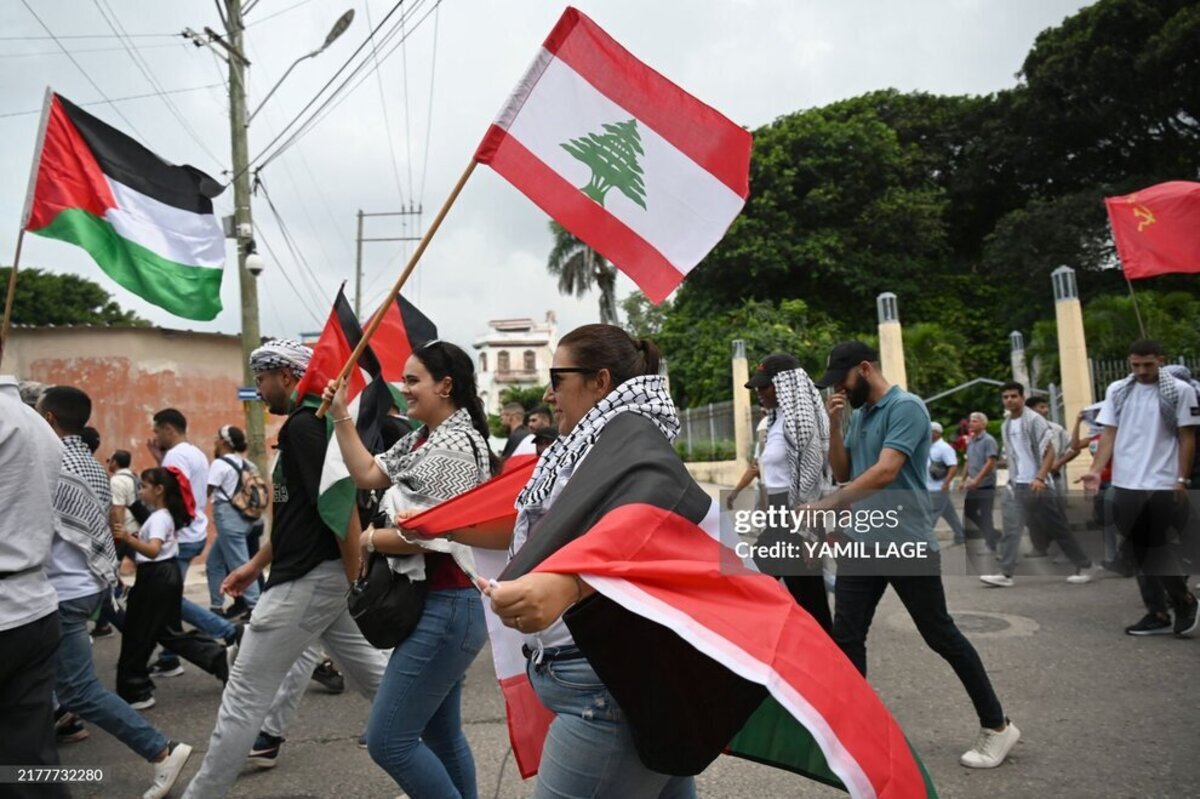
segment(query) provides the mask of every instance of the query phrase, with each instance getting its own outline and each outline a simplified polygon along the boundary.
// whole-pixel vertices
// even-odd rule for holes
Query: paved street
[[[951,611],[978,648],[1010,717],[1022,729],[1022,739],[1005,765],[993,771],[970,771],[957,765],[958,755],[971,745],[977,725],[967,696],[945,663],[925,648],[902,606],[890,592],[880,606],[869,642],[870,679],[925,761],[942,797],[1180,798],[1200,796],[1200,700],[1192,680],[1200,666],[1200,639],[1181,640],[1166,636],[1138,639],[1122,634],[1122,627],[1141,616],[1136,587],[1131,580],[1105,579],[1075,587],[1052,575],[1022,578],[1013,589],[988,589],[964,572],[963,547],[947,549],[945,582]],[[232,795],[246,797],[395,797],[400,791],[356,744],[369,707],[357,694],[329,695],[313,682],[275,770],[243,772]],[[463,711],[468,735],[477,761],[480,797],[529,797],[533,784],[520,781],[508,752],[503,705],[486,650],[469,672]],[[207,745],[220,697],[220,683],[192,666],[182,677],[159,680],[158,705],[145,713],[168,734],[197,747],[185,777],[195,774]],[[780,771],[723,756],[697,779],[702,797],[833,797],[846,795]],[[64,764],[106,766],[106,782],[97,788],[75,787],[75,797],[140,795],[150,781],[150,769],[115,740],[90,724],[91,738],[61,748]],[[109,638],[95,643],[96,660],[103,680],[111,688],[120,638]],[[200,574],[189,575],[189,595],[202,602]]]

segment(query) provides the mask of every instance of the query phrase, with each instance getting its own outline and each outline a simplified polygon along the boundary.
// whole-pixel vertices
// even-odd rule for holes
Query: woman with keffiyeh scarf
[[[486,628],[480,596],[467,574],[474,573],[473,557],[467,547],[447,541],[411,543],[392,526],[379,529],[369,528],[361,537],[364,561],[375,550],[391,556],[393,570],[427,582],[428,591],[421,619],[414,631],[394,650],[372,707],[366,738],[371,758],[389,773],[406,794],[414,799],[474,798],[477,794],[473,757],[462,730],[460,706],[465,673],[486,640]],[[392,519],[402,519],[469,490],[488,479],[496,463],[487,443],[487,423],[478,397],[472,360],[462,349],[437,340],[415,350],[405,366],[402,390],[409,417],[423,424],[380,456],[372,456],[360,439],[347,408],[345,389],[331,381],[324,394],[348,471],[360,489],[388,489],[383,503]]]
[[[794,356],[783,352],[766,357],[744,386],[756,391],[761,406],[767,413],[767,439],[759,459],[759,470],[767,495],[768,507],[795,509],[807,503],[819,500],[832,483],[828,457],[830,431],[828,417],[818,389]],[[820,560],[812,564],[788,563],[783,581],[795,599],[828,633],[832,633],[832,619]],[[790,531],[769,528],[763,532],[761,543],[788,536]],[[776,573],[771,563],[758,564],[765,573]]]

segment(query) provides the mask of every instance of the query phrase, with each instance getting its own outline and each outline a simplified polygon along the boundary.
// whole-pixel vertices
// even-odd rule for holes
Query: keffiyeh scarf
[[[634,413],[648,418],[671,443],[681,429],[677,412],[661,375],[643,375],[624,382],[594,405],[570,433],[560,438],[543,453],[530,479],[515,501],[518,509],[542,503],[549,496],[560,473],[564,471],[572,471],[579,461],[592,447],[609,421],[620,413]]]
[[[1160,414],[1167,429],[1173,431],[1177,429],[1177,418],[1176,413],[1180,387],[1179,382],[1170,372],[1168,366],[1159,370],[1158,382]],[[1122,413],[1130,392],[1136,383],[1136,377],[1131,375],[1118,383],[1110,396],[1114,416],[1119,427]]]
[[[788,495],[789,506],[794,507],[819,499],[823,491],[833,483],[828,458],[830,439],[829,420],[818,389],[804,369],[795,369],[776,374],[772,381],[776,389],[777,407],[768,412],[768,425],[773,425],[782,413],[791,480]]]
[[[290,369],[298,380],[307,369],[312,357],[312,349],[291,339],[277,339],[268,342],[253,351],[250,357],[250,366],[255,375],[283,368]]]
[[[53,497],[57,534],[65,541],[80,550],[85,556],[89,571],[107,585],[115,585],[117,580],[117,558],[108,515],[112,504],[110,479],[78,435],[63,438],[64,452],[60,476]]]

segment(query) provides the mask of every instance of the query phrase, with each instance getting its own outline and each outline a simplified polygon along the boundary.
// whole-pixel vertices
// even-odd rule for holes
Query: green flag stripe
[[[49,225],[31,232],[79,246],[89,253],[105,273],[123,287],[146,300],[180,317],[200,321],[213,320],[222,309],[219,293],[223,270],[183,265],[163,258],[147,248],[121,237],[107,221],[83,209],[64,209]]]

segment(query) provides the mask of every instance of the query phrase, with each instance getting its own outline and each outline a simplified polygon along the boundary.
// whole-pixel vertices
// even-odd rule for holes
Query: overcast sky
[[[311,277],[292,258],[262,195],[254,199],[254,216],[278,259],[259,248],[268,263],[258,285],[263,334],[289,335],[318,330],[341,280],[353,291],[355,212],[393,211],[410,202],[423,206],[426,226],[469,160],[482,135],[565,5],[529,0],[408,0],[410,38],[325,120],[262,172],[263,180],[309,265]],[[642,60],[737,122],[753,128],[788,113],[883,88],[951,94],[984,93],[1009,87],[1036,35],[1087,4],[1072,0],[859,0],[580,0],[576,5]],[[213,3],[148,0],[27,0],[88,75],[72,64],[21,1],[9,0],[0,5],[0,162],[4,176],[0,208],[0,263],[11,263],[37,129],[39,110],[46,84],[79,104],[153,93],[151,84],[113,35],[100,9],[112,10],[163,90],[209,87],[170,96],[202,147],[158,96],[117,102],[87,106],[87,110],[141,140],[170,162],[192,164],[216,176],[230,167],[225,65],[179,38],[143,36],[222,27]],[[466,346],[485,331],[487,319],[558,313],[561,331],[598,319],[596,298],[562,298],[544,266],[551,243],[545,215],[489,169],[476,170],[404,292],[439,325],[442,336]],[[357,13],[351,28],[323,54],[298,66],[254,121],[249,133],[251,156],[260,152],[340,67],[376,24],[393,8],[392,0],[259,0],[246,18],[252,109],[295,58],[319,45],[338,14],[351,6]],[[237,333],[241,327],[233,242],[229,242],[222,315],[209,324],[180,319],[146,303],[110,281],[79,248],[29,235],[23,265],[85,275],[103,284],[122,305],[165,327]],[[401,244],[366,243],[364,298],[376,303],[404,265]],[[415,235],[416,224],[383,218],[368,220],[367,236]],[[232,212],[232,188],[216,201],[219,216]],[[635,287],[622,275],[617,296],[628,295]]]

